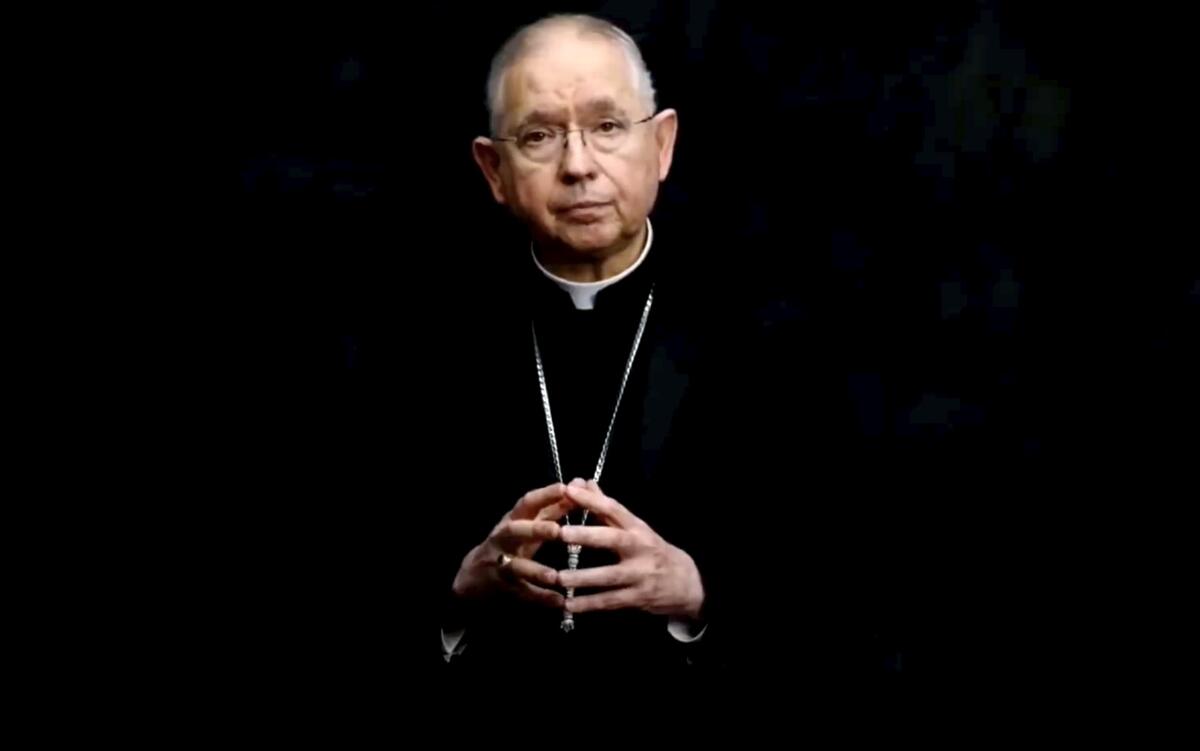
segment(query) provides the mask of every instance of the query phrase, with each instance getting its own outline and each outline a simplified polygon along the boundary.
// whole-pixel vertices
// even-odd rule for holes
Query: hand
[[[526,493],[500,521],[485,540],[470,551],[463,559],[453,585],[453,591],[459,598],[476,599],[500,594],[515,596],[529,602],[556,608],[562,608],[565,600],[558,592],[545,588],[554,586],[559,581],[556,570],[531,560],[544,541],[558,539],[560,527],[557,521],[575,505],[565,498],[566,485],[558,483]],[[504,553],[513,556],[511,563],[502,570],[499,561]]]
[[[617,501],[604,495],[597,483],[590,481],[582,486],[574,482],[566,488],[566,498],[600,518],[609,526],[602,527],[568,526],[561,529],[560,537],[565,543],[615,550],[622,560],[615,565],[559,572],[558,581],[564,587],[609,587],[608,591],[566,600],[567,609],[575,613],[599,610],[635,608],[660,615],[698,619],[705,595],[702,580],[693,559],[684,551],[668,543],[651,528]]]

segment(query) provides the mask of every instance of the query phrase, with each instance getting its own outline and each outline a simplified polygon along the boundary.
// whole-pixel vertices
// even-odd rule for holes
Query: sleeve
[[[462,627],[451,629],[441,627],[442,653],[443,659],[447,664],[464,652],[468,645],[466,639],[466,628]]]
[[[668,633],[680,643],[689,644],[699,641],[704,636],[709,624],[680,618],[669,618],[667,626]]]

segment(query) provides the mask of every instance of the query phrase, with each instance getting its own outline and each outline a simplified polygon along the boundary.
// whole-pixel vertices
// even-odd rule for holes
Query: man
[[[762,498],[787,454],[767,423],[789,406],[763,356],[754,328],[739,327],[720,297],[680,272],[689,256],[682,233],[660,238],[649,216],[671,167],[680,120],[674,109],[657,110],[651,77],[634,40],[610,23],[585,16],[553,16],[518,31],[494,57],[487,88],[492,135],[475,139],[472,152],[494,199],[525,224],[533,241],[521,260],[525,272],[494,308],[471,358],[487,367],[487,376],[455,389],[453,424],[471,426],[453,439],[472,464],[469,497],[447,499],[447,513],[438,523],[445,593],[440,625],[442,656],[451,665],[528,670],[575,665],[660,667],[741,662],[745,651],[777,644],[778,618],[790,605],[782,600],[769,604],[781,550],[760,544],[759,521],[775,516]],[[780,517],[797,522],[809,511],[784,511]],[[795,393],[812,393],[798,380],[785,386]]]
[[[679,119],[673,110],[656,111],[653,87],[635,42],[613,25],[583,15],[548,18],[519,31],[496,55],[487,86],[493,137],[475,140],[472,152],[496,200],[526,224],[532,234],[535,281],[522,353],[530,355],[519,375],[542,373],[546,388],[544,435],[529,435],[519,448],[530,459],[521,470],[531,483],[510,511],[496,505],[495,527],[463,557],[453,581],[450,614],[442,636],[447,660],[501,651],[527,641],[503,643],[495,638],[522,623],[523,636],[570,651],[576,645],[595,646],[597,636],[622,652],[659,652],[665,638],[683,645],[703,638],[706,589],[695,559],[617,498],[640,497],[648,483],[635,449],[647,377],[646,363],[661,327],[650,327],[652,341],[644,341],[653,307],[652,228],[648,216],[671,165]],[[582,545],[580,570],[569,569],[563,545]],[[531,414],[538,405],[533,401],[520,405]],[[683,651],[667,657],[682,663]]]
[[[873,621],[859,606],[873,597],[860,583],[866,568],[862,542],[832,518],[852,504],[813,491],[832,476],[847,494],[861,475],[839,472],[846,420],[818,338],[796,329],[804,317],[766,327],[731,295],[739,246],[720,242],[720,221],[673,222],[649,217],[670,171],[679,128],[677,112],[656,107],[653,83],[634,41],[615,26],[590,17],[557,15],[520,29],[497,53],[487,84],[492,134],[473,140],[473,155],[492,197],[527,228],[529,240],[517,253],[518,277],[493,283],[484,314],[444,337],[446,358],[437,355],[439,428],[428,436],[426,473],[461,480],[445,490],[429,523],[440,604],[426,643],[451,667],[502,675],[580,669],[797,666],[810,676],[825,665],[844,673],[868,662]],[[713,251],[716,268],[695,272]]]

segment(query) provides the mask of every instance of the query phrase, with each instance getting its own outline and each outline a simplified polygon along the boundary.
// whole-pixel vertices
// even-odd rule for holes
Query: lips
[[[561,213],[565,213],[577,211],[584,211],[602,208],[608,206],[611,202],[603,201],[583,201],[564,205],[557,210]]]
[[[602,222],[609,216],[610,202],[586,201],[570,204],[559,210],[558,215],[559,219],[572,224],[589,225]]]

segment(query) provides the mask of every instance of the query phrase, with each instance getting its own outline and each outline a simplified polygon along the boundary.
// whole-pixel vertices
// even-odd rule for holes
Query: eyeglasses
[[[624,145],[633,127],[653,120],[652,115],[641,120],[631,122],[621,118],[607,117],[594,124],[582,128],[568,129],[557,126],[537,124],[524,127],[513,136],[493,139],[502,142],[513,142],[521,153],[531,161],[545,163],[555,160],[566,147],[570,132],[579,132],[583,143],[602,153],[613,153]]]

